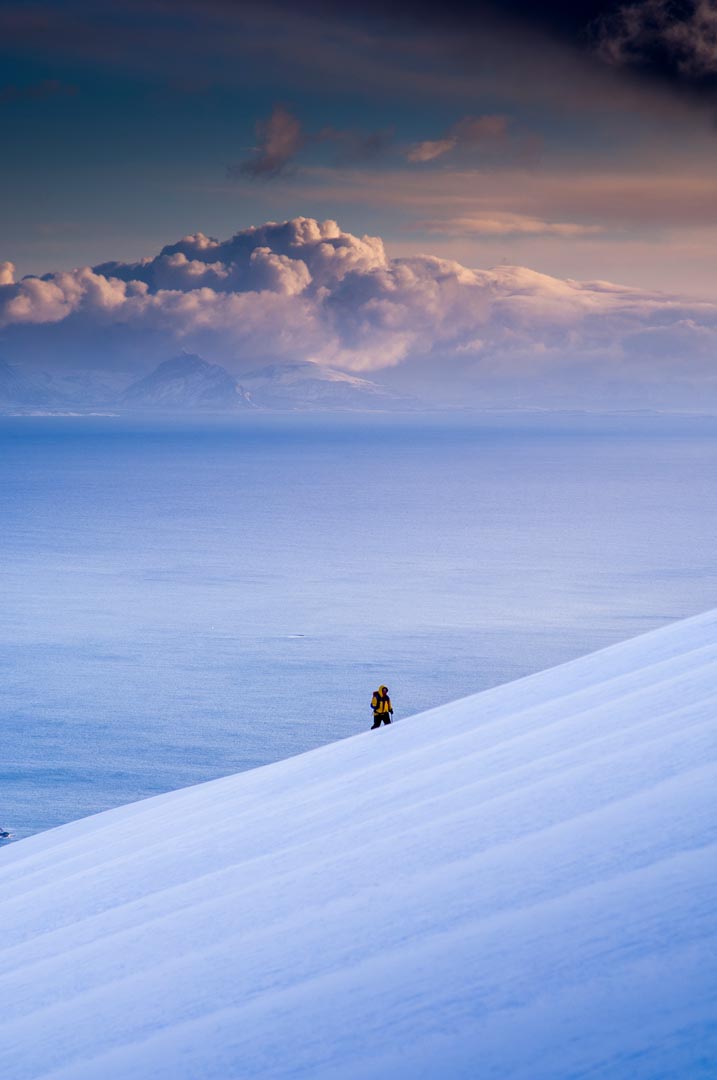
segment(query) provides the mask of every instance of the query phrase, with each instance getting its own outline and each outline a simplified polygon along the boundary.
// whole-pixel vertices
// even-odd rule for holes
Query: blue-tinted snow
[[[368,703],[375,684],[386,682],[401,717],[520,676],[714,605],[717,594],[716,422],[705,417],[496,416],[479,418],[243,417],[233,423],[131,424],[119,418],[5,418],[0,421],[0,656],[2,743],[0,822],[20,836],[129,800],[275,760],[360,731],[370,722]]]
[[[119,809],[8,846],[0,860],[0,996],[3,1022],[0,1068],[4,1080],[289,1080],[714,1080],[717,1057],[717,879],[717,613],[710,613],[554,669],[277,764]]]

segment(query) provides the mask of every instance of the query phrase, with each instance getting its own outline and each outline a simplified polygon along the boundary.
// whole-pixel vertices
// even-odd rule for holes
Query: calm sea
[[[253,416],[230,422],[134,423],[118,418],[0,418],[0,711],[2,739],[0,823],[22,836],[140,797],[269,762],[369,727],[371,690],[381,681],[389,686],[399,718],[564,660],[717,605],[717,421],[707,418],[495,415],[472,418]]]

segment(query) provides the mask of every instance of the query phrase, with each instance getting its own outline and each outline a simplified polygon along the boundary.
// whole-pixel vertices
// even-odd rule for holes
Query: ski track
[[[0,917],[6,932],[0,954],[0,1005],[3,1017],[0,1074],[4,1080],[230,1080],[241,1077],[299,1077],[346,1080],[443,1077],[499,1080],[700,1080],[717,1077],[717,612],[710,612],[575,661],[283,762],[119,808],[7,846],[0,851]]]

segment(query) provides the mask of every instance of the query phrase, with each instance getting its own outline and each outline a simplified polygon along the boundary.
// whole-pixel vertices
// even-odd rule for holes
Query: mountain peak
[[[198,354],[192,353],[181,353],[160,363],[155,370],[156,374],[165,377],[174,377],[192,374],[199,372],[209,372],[213,367],[219,369],[219,365],[211,364]]]
[[[183,353],[159,364],[153,372],[131,384],[122,395],[122,404],[142,409],[231,411],[251,407],[252,403],[249,395],[231,374],[220,365],[209,363],[197,354]]]

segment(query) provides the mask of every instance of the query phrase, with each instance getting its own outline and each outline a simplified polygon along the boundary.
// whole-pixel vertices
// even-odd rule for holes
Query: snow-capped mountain
[[[0,361],[0,408],[90,409],[98,406],[145,411],[193,411],[232,412],[254,407],[283,410],[381,410],[417,408],[417,403],[371,381],[308,361],[271,365],[250,371],[238,379],[221,365],[208,362],[199,355],[185,353],[162,362],[150,373],[123,386],[120,374],[99,376],[92,372],[65,373],[61,376],[28,371]]]
[[[230,1080],[236,1078],[523,1080],[697,1080],[714,1076],[717,1007],[715,869],[717,865],[717,612],[712,612],[547,671],[279,763],[111,811],[7,846],[0,853],[0,986],[3,1027],[0,1073],[5,1080]]]
[[[245,390],[227,370],[219,365],[209,363],[196,354],[182,354],[162,363],[150,374],[127,387],[121,396],[120,403],[126,407],[173,410],[204,409],[226,411],[251,407],[251,400]]]
[[[253,400],[258,406],[280,409],[387,409],[411,407],[411,402],[374,382],[310,361],[298,361],[291,363],[273,364],[241,374],[241,382],[250,392]]]

